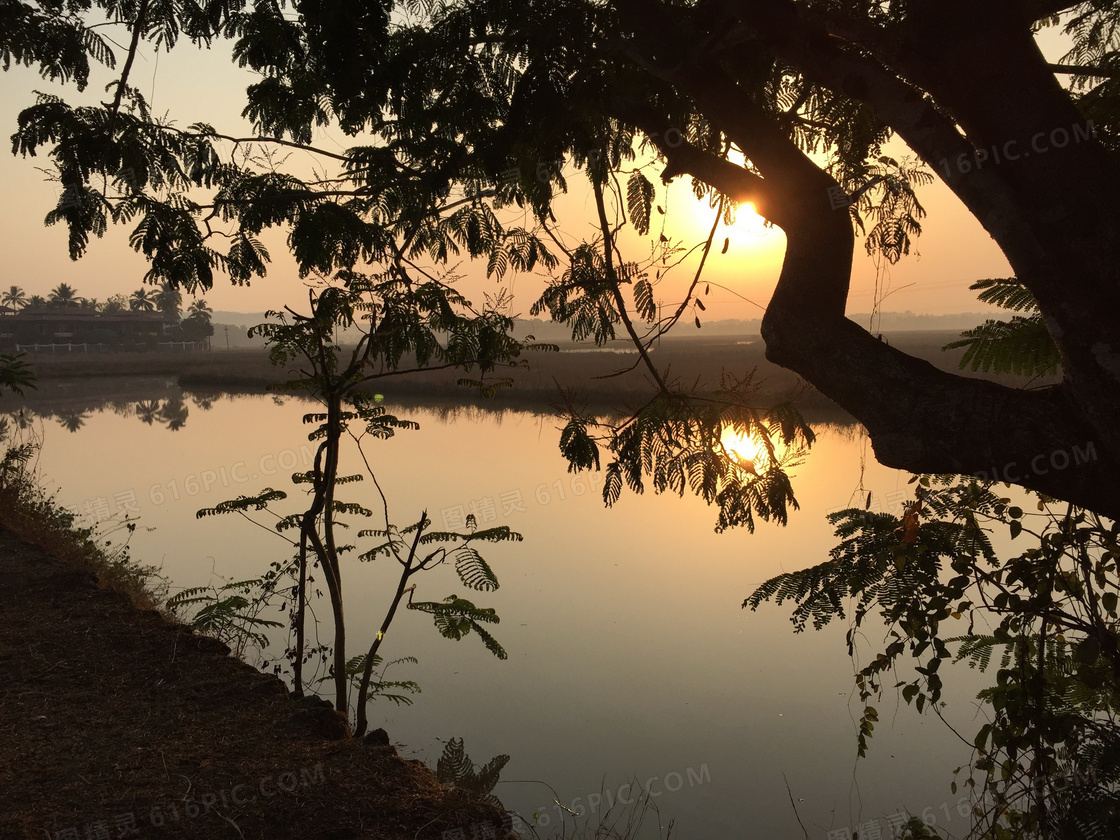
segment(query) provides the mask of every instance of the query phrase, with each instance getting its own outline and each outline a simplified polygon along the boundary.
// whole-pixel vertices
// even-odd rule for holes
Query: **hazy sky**
[[[127,245],[128,226],[113,227],[102,240],[93,240],[85,257],[74,263],[68,258],[65,226],[45,227],[43,217],[55,204],[59,189],[37,170],[48,161],[11,156],[0,155],[0,186],[6,199],[0,211],[0,245],[5,257],[0,272],[0,290],[14,284],[41,296],[62,281],[76,287],[81,296],[100,299],[139,288],[148,264]],[[881,309],[939,314],[985,309],[966,288],[972,280],[1010,273],[1005,259],[985,232],[939,180],[918,193],[929,214],[914,252],[880,278],[888,292]],[[131,81],[142,90],[156,114],[167,114],[180,126],[206,120],[224,134],[250,135],[251,129],[240,116],[244,88],[255,76],[232,65],[225,44],[206,52],[185,44],[170,54],[141,54]],[[717,284],[706,299],[708,319],[759,317],[777,279],[785,241],[778,229],[765,229],[756,215],[744,208],[735,227],[717,235],[731,238],[726,256],[714,252],[704,276]],[[273,232],[263,237],[272,257],[268,276],[241,288],[219,277],[205,297],[213,309],[257,311],[306,300],[306,292],[285,249],[284,234]],[[0,122],[8,136],[15,129],[18,111],[33,103],[35,90],[60,94],[70,102],[86,104],[108,99],[103,89],[113,76],[108,71],[95,75],[84,94],[45,81],[26,67],[0,73]],[[665,232],[689,245],[706,238],[713,212],[692,197],[687,179],[678,179],[668,197],[658,182],[658,202],[668,210],[672,227]],[[592,236],[586,208],[593,206],[587,181],[573,177],[558,214],[562,229],[572,237]],[[859,242],[848,312],[869,312],[874,299],[876,269]],[[508,275],[502,283],[515,291],[515,310],[524,315],[545,284],[542,277]],[[483,278],[484,266],[461,265],[467,296],[476,300],[498,285]],[[693,274],[684,265],[657,287],[656,296],[670,307]],[[319,130],[315,142],[323,149],[339,151],[351,144],[339,129]],[[1053,30],[1045,30],[1044,49],[1052,59],[1064,52]],[[649,254],[649,245],[633,240],[624,243],[636,261]],[[295,151],[292,162],[308,154]]]

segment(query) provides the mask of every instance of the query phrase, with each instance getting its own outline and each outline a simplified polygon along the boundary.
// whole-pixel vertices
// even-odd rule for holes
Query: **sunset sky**
[[[54,206],[59,189],[35,167],[47,165],[46,160],[14,157],[9,151],[0,157],[0,186],[6,199],[0,213],[0,245],[5,257],[0,273],[0,290],[16,284],[30,294],[45,295],[61,281],[73,285],[81,296],[103,300],[116,293],[129,293],[140,286],[147,262],[127,246],[127,226],[112,228],[102,240],[93,240],[86,256],[76,263],[68,259],[65,226],[45,227],[42,218]],[[929,214],[914,252],[883,275],[887,293],[882,310],[938,314],[985,310],[967,287],[974,279],[1007,275],[1008,265],[989,237],[939,180],[918,193]],[[252,129],[240,116],[244,88],[256,77],[231,65],[225,45],[208,52],[183,44],[170,54],[141,53],[133,78],[158,115],[168,114],[180,126],[206,120],[223,133],[249,135]],[[716,285],[706,299],[708,319],[760,317],[777,279],[785,241],[779,229],[767,229],[749,208],[741,208],[737,224],[729,231],[721,229],[705,277]],[[220,278],[203,296],[214,310],[259,311],[306,300],[306,293],[284,245],[284,233],[273,232],[263,238],[272,256],[268,277],[239,288]],[[14,68],[0,75],[0,124],[10,136],[20,110],[33,102],[35,90],[57,93],[72,103],[88,104],[108,98],[103,89],[112,77],[106,70],[95,76],[84,94],[45,81],[28,68]],[[706,238],[714,212],[692,197],[688,179],[677,179],[667,196],[659,182],[657,202],[668,210],[669,237],[690,246]],[[569,178],[570,191],[556,211],[562,229],[572,238],[595,235],[590,225],[591,191],[585,179]],[[876,269],[858,243],[848,314],[870,312],[874,298]],[[502,284],[514,290],[515,311],[525,315],[545,283],[540,276],[507,276]],[[476,302],[498,285],[483,278],[485,266],[462,263],[464,291]],[[693,272],[684,265],[655,289],[667,307],[676,302]],[[337,129],[317,130],[316,146],[340,152],[353,142]],[[1064,52],[1059,36],[1045,29],[1042,43],[1049,58],[1056,59]],[[622,241],[637,261],[649,254],[649,245],[632,239]],[[725,235],[731,239],[726,256],[717,253]],[[900,146],[887,151],[900,156],[907,151]],[[295,151],[292,162],[306,153]]]

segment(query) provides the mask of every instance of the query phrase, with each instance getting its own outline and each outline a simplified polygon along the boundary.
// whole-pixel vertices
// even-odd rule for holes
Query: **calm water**
[[[426,616],[402,610],[381,650],[387,657],[416,656],[420,664],[401,666],[389,676],[419,681],[423,691],[407,709],[381,701],[370,708],[371,727],[383,726],[404,755],[434,763],[448,737],[462,737],[476,764],[502,752],[513,756],[495,793],[546,836],[603,817],[627,819],[625,803],[647,789],[657,810],[647,813],[645,838],[669,830],[679,838],[803,838],[815,840],[840,840],[866,822],[860,836],[890,838],[899,811],[916,814],[959,836],[965,825],[949,783],[969,752],[936,717],[920,716],[896,698],[883,699],[869,757],[856,761],[855,741],[861,706],[852,692],[853,663],[845,654],[843,625],[795,636],[785,607],[767,605],[755,614],[740,607],[754,587],[773,575],[821,562],[835,541],[824,514],[855,501],[873,493],[873,504],[894,508],[904,496],[908,475],[878,466],[857,427],[827,426],[794,482],[801,506],[785,528],[761,523],[756,532],[714,533],[715,512],[693,497],[625,495],[609,510],[584,476],[572,477],[557,450],[558,420],[544,415],[392,409],[422,428],[367,447],[396,524],[413,523],[425,508],[438,527],[474,510],[481,525],[505,524],[525,535],[522,544],[487,545],[483,552],[503,584],[495,593],[465,593],[451,568],[418,577],[418,598],[435,601],[455,592],[497,609],[502,619],[493,632],[509,653],[509,661],[497,661],[473,636],[456,643],[440,637]],[[138,418],[135,393],[119,396],[116,405],[39,420],[46,438],[40,466],[61,500],[94,521],[131,512],[141,518],[132,556],[161,567],[174,589],[256,576],[290,552],[282,540],[233,516],[196,520],[195,510],[269,486],[292,491],[286,476],[304,466],[311,450],[300,422],[308,404],[257,396],[176,402],[175,386],[153,379],[144,398],[151,425]],[[345,576],[351,654],[366,646],[384,611],[396,564],[349,561]],[[948,674],[945,717],[964,734],[978,729],[972,698],[981,682],[964,667]],[[346,498],[372,503],[372,485],[349,485]],[[878,652],[881,638],[870,632],[863,656]],[[553,802],[552,788],[563,805],[586,815],[577,821]]]

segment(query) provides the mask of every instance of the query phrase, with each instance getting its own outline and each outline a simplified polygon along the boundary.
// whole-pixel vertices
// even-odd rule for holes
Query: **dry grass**
[[[90,529],[78,527],[74,513],[62,507],[44,491],[34,467],[40,442],[29,429],[8,431],[16,440],[9,440],[0,435],[0,446],[6,445],[6,451],[0,461],[0,527],[66,563],[69,567],[95,576],[101,585],[123,594],[139,609],[155,609],[163,602],[164,588],[155,568],[136,565],[129,557],[127,541],[115,541]],[[121,531],[131,532],[122,524]]]

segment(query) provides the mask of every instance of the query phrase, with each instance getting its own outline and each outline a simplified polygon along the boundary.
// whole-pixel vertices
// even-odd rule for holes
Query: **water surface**
[[[756,532],[713,533],[717,513],[694,497],[624,495],[614,508],[604,508],[597,481],[571,474],[557,449],[559,420],[525,412],[440,411],[397,407],[392,411],[419,421],[421,428],[366,447],[397,525],[416,521],[424,509],[439,528],[474,512],[482,526],[505,524],[524,535],[524,542],[485,546],[484,553],[503,585],[494,593],[467,593],[448,567],[417,578],[419,599],[437,600],[454,593],[496,608],[502,619],[493,631],[510,655],[499,662],[474,638],[443,640],[425,615],[402,610],[381,650],[387,658],[416,656],[420,664],[400,666],[391,676],[418,681],[424,690],[407,709],[381,701],[370,708],[371,727],[383,726],[405,754],[434,764],[447,737],[461,737],[476,763],[503,752],[513,756],[495,793],[546,836],[576,821],[551,799],[594,820],[646,789],[658,811],[647,815],[647,837],[673,824],[673,838],[803,838],[802,823],[811,840],[841,840],[864,823],[863,837],[890,837],[899,812],[919,814],[958,836],[966,825],[948,785],[969,751],[935,716],[920,716],[895,697],[883,700],[869,758],[856,761],[856,735],[862,707],[852,689],[853,662],[845,653],[843,624],[799,635],[792,632],[788,606],[765,605],[756,614],[740,608],[745,597],[770,576],[822,562],[836,541],[824,513],[855,503],[897,509],[907,497],[908,475],[878,466],[857,426],[827,425],[794,482],[801,509],[791,512],[788,527],[760,523]],[[61,499],[91,521],[139,515],[132,555],[162,568],[173,589],[257,576],[290,551],[279,538],[234,516],[197,520],[196,510],[269,486],[296,493],[286,475],[306,468],[312,449],[300,420],[309,404],[263,396],[192,400],[169,382],[151,382],[143,400],[121,394],[115,404],[39,419],[46,438],[40,466]],[[379,624],[398,571],[395,563],[360,564],[350,559],[344,574],[351,654],[365,647]],[[945,717],[964,734],[978,729],[972,699],[979,684],[976,674],[956,667],[947,676]],[[344,497],[374,506],[373,486],[349,484]],[[882,638],[869,633],[863,657],[880,651]]]

